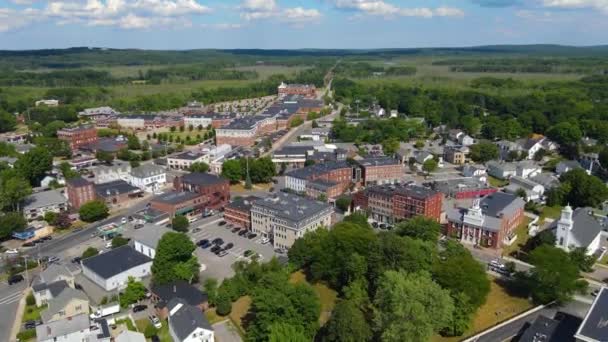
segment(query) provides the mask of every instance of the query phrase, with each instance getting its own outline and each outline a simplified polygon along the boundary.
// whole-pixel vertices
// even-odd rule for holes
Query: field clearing
[[[281,74],[288,76],[307,69],[309,69],[312,67],[302,66],[293,66],[267,65],[257,65],[255,66],[250,66],[236,67],[231,69],[243,71],[256,71],[259,75],[258,79],[266,79],[272,75]]]
[[[529,309],[533,306],[527,299],[513,296],[507,293],[506,289],[492,280],[489,294],[486,303],[479,308],[472,322],[470,329],[461,336],[457,337],[444,337],[437,335],[430,340],[433,342],[453,342],[460,341],[469,336],[471,336],[519,314]]]

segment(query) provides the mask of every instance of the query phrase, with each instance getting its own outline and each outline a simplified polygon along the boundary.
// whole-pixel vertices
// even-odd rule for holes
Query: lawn
[[[173,340],[170,335],[169,331],[168,322],[164,319],[162,322],[162,328],[157,331],[157,335],[160,339],[161,342],[172,342]],[[137,327],[137,330],[143,334],[147,326],[151,324],[149,320],[145,318],[138,320],[135,322]]]
[[[546,206],[542,208],[541,214],[539,220],[539,225],[541,225],[544,223],[544,219],[547,218],[556,219],[560,217],[562,208],[562,207],[558,205],[556,206]]]
[[[486,303],[479,308],[473,320],[471,327],[463,336],[446,338],[438,335],[431,340],[434,342],[453,342],[460,341],[465,337],[473,335],[521,313],[529,309],[533,306],[527,299],[509,295],[506,290],[494,281],[491,284],[491,289]]]
[[[499,179],[488,175],[488,181],[491,186],[496,187],[503,187],[509,184],[510,183],[506,180],[501,180]]]
[[[321,313],[319,318],[319,322],[321,326],[325,324],[329,319],[332,311],[336,303],[337,297],[337,292],[331,289],[326,285],[321,283],[317,283],[312,286],[313,288],[318,295],[320,299],[321,307]],[[295,284],[304,282],[308,283],[305,275],[301,270],[292,274],[290,278],[290,282]]]
[[[520,225],[515,231],[517,235],[516,241],[512,244],[503,248],[503,255],[510,256],[514,252],[521,249],[525,245],[529,238],[528,229],[528,225],[531,221],[531,219],[525,216],[524,217],[523,221]]]
[[[47,308],[47,306],[45,305],[39,308],[34,305],[30,305],[32,306],[26,306],[23,313],[22,322],[25,322],[31,320],[38,320],[42,317],[40,316],[41,312]]]

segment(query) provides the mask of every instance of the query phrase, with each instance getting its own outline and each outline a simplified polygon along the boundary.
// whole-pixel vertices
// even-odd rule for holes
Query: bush
[[[223,295],[219,295],[217,299],[216,300],[217,305],[216,306],[216,312],[218,315],[225,316],[231,313],[232,305],[232,303],[228,297],[229,296]]]
[[[109,210],[105,202],[96,200],[85,203],[79,210],[80,219],[85,222],[94,222],[106,218],[109,214]]]
[[[143,333],[146,338],[150,338],[158,333],[158,329],[155,328],[152,324],[148,323]]]
[[[21,341],[34,340],[36,337],[36,330],[34,329],[30,329],[19,332],[17,335],[17,338]]]
[[[84,259],[95,256],[99,254],[99,252],[96,248],[92,247],[88,247],[83,253],[81,257],[83,259]]]
[[[31,292],[26,298],[26,305],[28,306],[32,306],[36,304],[35,298],[33,294]]]
[[[188,219],[185,216],[181,215],[177,215],[173,218],[172,223],[172,227],[175,231],[182,232],[186,232],[188,231],[189,223]]]

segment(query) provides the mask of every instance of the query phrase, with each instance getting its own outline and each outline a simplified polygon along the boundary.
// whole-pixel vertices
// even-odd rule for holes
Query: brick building
[[[344,161],[337,161],[335,162],[329,162],[321,164],[316,164],[306,167],[288,172],[286,175],[285,180],[286,187],[294,191],[301,193],[307,192],[307,188],[311,188],[307,183],[314,181],[324,181],[326,185],[336,189],[331,192],[336,192],[343,193],[350,185],[352,181],[353,166]]]
[[[174,182],[174,188],[176,191],[191,192],[200,194],[204,196],[204,203],[203,205],[205,209],[217,209],[225,207],[228,203],[230,199],[230,192],[229,181],[222,177],[206,173],[193,172],[179,177],[175,177]]]
[[[505,242],[514,238],[514,231],[523,221],[525,202],[518,196],[502,192],[498,192],[489,195],[480,200],[476,199],[471,208],[452,208],[447,211],[447,217],[448,223],[446,229],[446,233],[452,236],[459,238],[461,242],[476,245],[493,248],[502,248]]]
[[[142,190],[130,184],[123,180],[115,180],[109,182],[101,183],[94,186],[97,199],[103,200],[108,206],[114,206],[122,204],[140,196],[144,193]]]
[[[228,204],[224,208],[224,217],[225,221],[235,226],[247,229],[251,229],[251,209],[253,202],[261,198],[254,196],[249,196],[244,198],[240,198]]]
[[[185,192],[171,191],[157,196],[150,200],[150,206],[151,208],[168,214],[171,218],[177,215],[185,215],[194,216],[203,212],[203,210],[207,201],[206,196],[198,193],[190,192]]]
[[[277,87],[278,95],[298,95],[310,97],[316,97],[316,89],[315,85],[311,84],[287,84],[283,82]]]
[[[226,126],[221,128],[216,129],[216,145],[227,144],[233,146],[243,146],[248,147],[254,145],[258,132],[258,121],[256,121],[254,117],[245,117],[234,120]]]
[[[81,177],[76,177],[66,181],[66,187],[67,191],[68,201],[70,208],[77,210],[84,204],[91,201],[96,199],[95,189],[93,183],[86,180]]]
[[[57,131],[57,135],[58,139],[66,141],[69,145],[71,150],[74,151],[78,149],[83,146],[96,143],[98,139],[97,134],[95,127],[91,126],[80,126],[78,127],[68,128],[64,128]]]
[[[442,194],[429,188],[415,185],[381,185],[369,187],[366,189],[355,194],[353,198],[353,202],[356,210],[366,211],[370,213],[370,217],[379,222],[395,223],[416,216],[424,216],[435,220],[439,222],[442,209]]]
[[[446,146],[444,149],[443,158],[446,162],[457,165],[463,165],[466,163],[466,159],[470,151],[469,147],[458,145],[453,146]]]
[[[360,167],[360,171],[355,170],[356,173],[354,178],[358,182],[360,181],[364,186],[381,184],[394,183],[401,181],[404,176],[404,166],[395,159],[387,157],[381,157],[377,158],[368,158],[357,161]]]
[[[341,195],[345,190],[345,184],[330,181],[326,181],[322,179],[315,180],[306,182],[306,195],[311,198],[317,199],[321,196],[325,196],[326,199],[333,199]]]

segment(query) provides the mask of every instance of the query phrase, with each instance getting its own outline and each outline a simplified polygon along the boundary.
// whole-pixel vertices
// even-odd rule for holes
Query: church
[[[604,229],[606,229],[606,218],[595,216],[590,208],[579,208],[573,211],[569,205],[562,210],[560,218],[554,227],[556,238],[556,246],[568,252],[579,247],[586,247],[588,256],[594,253],[601,247],[601,242],[602,238],[608,236]]]

